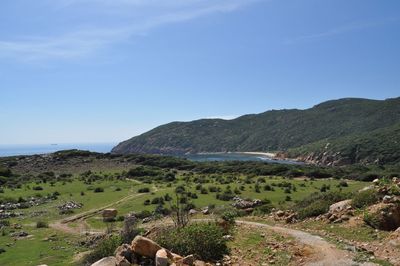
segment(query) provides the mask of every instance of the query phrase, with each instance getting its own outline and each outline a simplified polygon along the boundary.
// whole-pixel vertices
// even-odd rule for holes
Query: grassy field
[[[364,182],[348,181],[348,187],[338,187],[340,181],[332,179],[325,179],[304,181],[300,179],[286,179],[275,176],[265,176],[259,184],[259,192],[256,191],[256,181],[258,177],[246,182],[246,176],[239,176],[232,182],[225,184],[220,183],[225,178],[210,176],[206,178],[207,182],[201,185],[208,193],[203,195],[193,180],[200,176],[193,175],[190,179],[178,172],[175,182],[163,182],[144,184],[139,181],[126,179],[118,180],[101,180],[86,184],[77,177],[70,182],[57,182],[52,185],[48,183],[32,183],[24,184],[20,189],[12,189],[6,188],[0,195],[0,199],[39,196],[43,196],[57,192],[59,193],[58,199],[45,204],[21,210],[16,210],[24,213],[23,217],[9,219],[11,225],[20,224],[23,229],[15,230],[10,228],[4,229],[0,239],[0,247],[7,251],[0,255],[0,265],[36,265],[40,264],[57,265],[63,265],[72,264],[73,258],[76,254],[88,250],[83,246],[79,245],[79,241],[84,240],[84,236],[68,234],[51,228],[36,228],[36,221],[44,221],[50,224],[69,216],[104,207],[110,207],[118,209],[118,215],[125,215],[131,212],[152,211],[156,208],[155,204],[144,205],[145,200],[151,200],[156,197],[162,197],[166,194],[173,196],[175,188],[180,185],[184,186],[186,190],[196,194],[197,198],[191,200],[197,208],[213,204],[217,206],[230,204],[230,201],[223,201],[216,198],[216,193],[222,193],[226,190],[239,191],[241,197],[256,199],[269,199],[274,206],[284,206],[320,190],[322,186],[327,186],[332,191],[340,190],[352,192],[357,190],[369,184]],[[57,206],[71,200],[82,203],[84,207],[75,210],[74,214],[60,215]],[[99,214],[94,214],[85,220],[86,226],[94,230],[104,230],[106,226]],[[22,231],[26,231],[30,236],[26,238],[16,239],[8,235],[13,231]],[[289,193],[283,187],[278,187],[281,182],[286,182],[297,187]],[[139,188],[150,188],[150,193],[138,193]],[[95,193],[94,188],[103,188],[105,192]],[[209,187],[214,187],[222,192],[210,192]],[[267,185],[273,187],[273,191],[268,191],[263,188]],[[44,189],[39,191],[31,189],[39,185]],[[78,227],[77,223],[69,223],[70,228]],[[118,228],[123,222],[118,222],[114,225]],[[292,201],[286,201],[289,195]],[[39,217],[34,215],[40,211]],[[169,208],[169,202],[164,205]]]

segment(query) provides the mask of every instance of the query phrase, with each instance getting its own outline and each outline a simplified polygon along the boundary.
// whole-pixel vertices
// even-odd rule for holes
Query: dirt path
[[[71,216],[54,222],[49,225],[52,228],[66,233],[73,234],[97,233],[101,233],[104,231],[94,230],[88,230],[88,225],[85,220],[95,215],[101,213],[105,209],[109,208],[127,201],[141,196],[145,195],[145,193],[141,193],[139,194],[129,195],[115,202],[106,205],[99,208],[94,209]],[[77,227],[70,227],[68,224],[73,222],[77,222]]]
[[[367,266],[378,265],[373,263],[357,263],[353,261],[354,254],[350,253],[350,252],[338,249],[336,246],[328,242],[322,238],[303,231],[277,226],[273,226],[265,224],[255,222],[245,221],[237,221],[237,224],[243,224],[251,226],[266,228],[266,229],[274,231],[278,233],[291,236],[301,243],[310,246],[314,251],[317,256],[313,260],[313,261],[305,264],[311,266],[349,266],[360,265]]]

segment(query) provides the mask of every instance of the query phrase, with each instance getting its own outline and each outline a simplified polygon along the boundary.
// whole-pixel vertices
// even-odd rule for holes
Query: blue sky
[[[169,121],[187,121],[205,117],[229,118],[248,113],[257,113],[272,109],[293,108],[308,108],[322,101],[345,97],[360,97],[382,99],[400,96],[400,1],[394,0],[147,0],[2,0],[0,6],[0,144],[33,143],[99,142],[121,141]]]

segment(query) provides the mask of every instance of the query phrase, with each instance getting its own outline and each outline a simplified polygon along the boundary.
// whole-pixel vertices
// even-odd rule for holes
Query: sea
[[[203,162],[212,161],[258,161],[271,163],[288,164],[302,164],[304,163],[292,160],[284,160],[272,158],[268,156],[264,155],[257,154],[241,153],[230,152],[228,153],[206,153],[186,155],[184,157],[190,160],[195,161]]]
[[[52,153],[57,151],[74,149],[92,151],[92,152],[107,153],[111,151],[113,147],[117,145],[117,143],[71,143],[67,144],[32,144],[26,145],[20,144],[16,145],[0,144],[0,157],[44,154]],[[284,160],[276,159],[263,155],[258,154],[238,153],[233,152],[229,153],[206,153],[185,155],[183,157],[193,161],[205,162],[208,161],[258,161],[271,163],[290,164],[301,164],[303,163],[291,160]]]

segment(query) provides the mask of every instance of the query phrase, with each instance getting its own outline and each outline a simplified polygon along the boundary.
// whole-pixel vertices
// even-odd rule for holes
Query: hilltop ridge
[[[117,154],[143,153],[177,155],[189,153],[209,152],[262,151],[279,151],[284,156],[289,155],[305,159],[311,153],[313,158],[322,157],[316,163],[327,164],[372,163],[398,163],[400,156],[395,154],[386,157],[384,151],[377,157],[368,155],[368,160],[364,160],[366,155],[355,156],[352,160],[339,158],[341,153],[348,148],[347,144],[351,143],[346,137],[352,136],[357,139],[358,133],[370,141],[360,143],[362,150],[364,145],[378,146],[382,144],[380,139],[367,136],[377,130],[385,131],[387,135],[393,136],[388,145],[392,148],[400,147],[396,124],[400,123],[400,98],[394,98],[383,100],[374,100],[358,98],[345,98],[323,102],[305,110],[293,109],[273,110],[258,114],[244,115],[232,120],[212,119],[204,119],[188,122],[174,122],[159,126],[143,134],[122,142],[113,148],[112,152]],[[321,150],[317,144],[327,140],[336,142],[344,145],[334,144],[334,150],[325,149]],[[336,153],[335,160],[326,160],[321,153]]]

